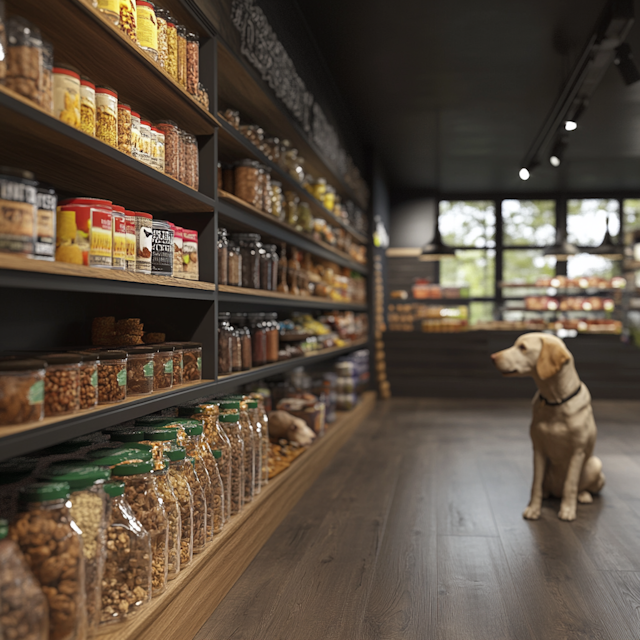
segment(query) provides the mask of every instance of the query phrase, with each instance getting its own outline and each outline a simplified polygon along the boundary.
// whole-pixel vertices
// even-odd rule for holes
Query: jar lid
[[[0,519],[0,540],[6,539],[8,535],[9,531],[9,525],[7,520],[3,518],[4,519]]]
[[[119,477],[143,474],[150,473],[152,469],[152,462],[136,462],[124,462],[114,467],[111,472],[112,476]]]
[[[139,113],[132,110],[132,117],[134,117],[140,119],[140,115]]]
[[[150,121],[145,120],[141,119],[141,125],[148,126],[150,128],[151,128],[151,124]]]
[[[137,460],[144,461],[149,461],[153,458],[150,451],[143,450],[132,447],[127,448],[105,449],[99,449],[88,453],[88,457],[91,458],[94,464],[100,466],[115,466],[126,461],[133,461]]]
[[[178,128],[178,127],[177,123],[171,120],[161,120],[156,124],[161,125],[169,125],[173,127]]]
[[[182,448],[178,448],[173,450],[165,452],[165,456],[171,461],[178,461],[186,459],[186,450]]]
[[[168,427],[166,428],[160,428],[145,430],[145,440],[158,442],[175,441],[177,438],[178,429]]]
[[[127,355],[137,355],[152,354],[156,352],[156,348],[145,346],[136,346],[127,349]]]
[[[95,83],[89,78],[85,76],[81,76],[80,82],[81,86],[86,86],[91,88],[95,91]]]
[[[117,212],[122,213],[126,213],[126,212],[125,208],[119,205],[112,204],[112,209]]]
[[[82,204],[87,205],[91,204],[108,205],[109,207],[112,205],[112,201],[104,199],[93,198],[87,197],[78,197],[76,198],[70,198],[63,200],[59,203],[61,206],[70,205],[75,205]]]
[[[220,408],[225,410],[232,409],[240,409],[240,403],[238,400],[226,399],[218,402]]]
[[[137,212],[130,212],[136,217],[141,217],[149,219],[153,219],[153,217],[151,214],[143,212],[139,212],[135,211]]]
[[[178,31],[180,36],[186,37],[187,30],[185,26],[183,25],[178,24],[176,27]]]
[[[258,406],[257,400],[253,399],[251,400],[246,400],[247,406],[247,408],[252,409],[256,409]]]
[[[106,350],[97,352],[100,361],[117,360],[122,360],[127,358],[127,354],[125,351],[115,350]]]
[[[102,432],[110,435],[111,441],[120,442],[134,443],[144,441],[144,431],[140,429],[130,429],[124,430],[110,429],[106,429]]]
[[[104,85],[96,85],[96,93],[99,94],[106,94],[116,98],[118,97],[118,93],[112,88],[108,86]]]
[[[136,6],[147,6],[151,8],[155,11],[155,5],[151,2],[147,0],[136,0]]]
[[[91,352],[79,351],[77,352],[72,352],[73,355],[77,354],[82,358],[81,362],[94,362],[99,360],[99,354],[96,352]]]
[[[31,181],[35,181],[35,177],[33,173],[29,171],[13,168],[4,166],[0,166],[0,177],[7,177],[18,178]]]
[[[63,499],[69,498],[70,492],[70,485],[66,482],[61,481],[57,482],[36,482],[20,488],[20,501],[28,503],[41,502]]]
[[[52,67],[52,72],[55,74],[67,75],[75,78],[80,80],[80,73],[78,69],[72,66],[64,64],[59,64]]]
[[[82,362],[82,356],[77,354],[69,353],[57,353],[53,354],[43,354],[38,358],[45,360],[48,366],[62,365],[67,364],[78,364]]]
[[[239,419],[239,414],[237,413],[230,413],[228,414],[223,414],[219,416],[219,420],[222,422],[237,422]]]
[[[104,489],[107,494],[108,495],[113,498],[120,496],[124,494],[125,484],[122,482],[112,482],[105,484]]]
[[[121,109],[126,110],[130,112],[132,111],[131,106],[120,102],[118,104],[118,109]]]
[[[35,359],[8,359],[0,362],[0,372],[12,372],[41,370],[46,368],[47,362],[43,360]]]
[[[202,435],[203,431],[203,426],[200,424],[189,425],[184,427],[185,432],[188,436],[192,437]]]
[[[166,343],[160,343],[162,344],[154,345],[154,349],[159,352],[170,352],[174,351],[176,347],[172,344]]]
[[[79,490],[87,488],[100,481],[108,480],[110,476],[110,472],[93,464],[88,464],[68,462],[53,463],[42,475],[44,480],[53,481],[60,481],[68,483],[72,491]]]

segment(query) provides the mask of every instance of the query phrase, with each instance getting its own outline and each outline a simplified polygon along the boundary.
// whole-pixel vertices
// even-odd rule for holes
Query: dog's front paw
[[[576,506],[573,504],[561,504],[560,510],[558,514],[559,519],[566,521],[572,521],[576,519]]]
[[[535,520],[539,519],[541,512],[540,506],[529,505],[523,512],[523,518],[530,520]]]

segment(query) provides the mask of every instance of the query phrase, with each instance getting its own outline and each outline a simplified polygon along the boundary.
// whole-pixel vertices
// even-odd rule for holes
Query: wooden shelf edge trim
[[[191,640],[206,620],[210,616],[281,522],[372,410],[376,400],[374,392],[368,390],[354,410],[341,415],[324,437],[293,462],[291,466],[273,479],[241,514],[234,517],[204,552],[194,558],[193,565],[170,584],[164,595],[151,603],[146,610],[126,624],[114,628],[111,633],[98,636],[103,640],[156,640],[161,637],[176,640]]]
[[[227,285],[219,285],[218,290],[220,294],[227,294],[232,299],[236,299],[240,302],[245,301],[249,303],[259,303],[263,302],[265,298],[269,301],[280,302],[284,304],[288,303],[302,308],[309,307],[316,307],[327,308],[365,310],[368,308],[366,302],[362,303],[354,302],[341,302],[330,300],[332,299],[316,296],[297,296],[278,292],[261,290],[255,290]],[[224,298],[220,296],[221,301]]]

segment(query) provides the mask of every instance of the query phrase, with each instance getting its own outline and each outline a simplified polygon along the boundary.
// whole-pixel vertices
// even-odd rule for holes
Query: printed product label
[[[199,280],[198,255],[197,233],[185,230],[183,237],[183,249],[182,253],[183,261],[183,272],[182,276],[184,279]]]
[[[35,257],[39,259],[49,260],[53,260],[55,249],[55,215],[57,200],[56,194],[38,192],[37,197],[36,245],[35,246]]]
[[[90,243],[89,256],[89,264],[93,266],[97,265],[108,266],[112,265],[113,246],[112,225],[112,212],[98,209],[91,209]]]
[[[44,380],[39,380],[34,383],[30,388],[28,394],[28,400],[30,405],[41,404],[44,400]]]
[[[203,358],[199,357],[197,359],[197,366],[199,371],[203,370],[202,369],[202,359]]]
[[[36,209],[35,204],[24,202],[18,202],[0,199],[0,251],[26,254],[31,255],[34,251],[34,240],[36,228]]]
[[[63,122],[80,130],[81,126],[80,89],[80,83],[78,78],[64,73],[53,73],[54,110],[53,115]]]
[[[135,159],[140,159],[141,157],[140,119],[132,115],[131,122],[131,133],[132,155]]]
[[[171,276],[173,271],[173,232],[169,229],[154,227],[152,238],[153,242],[152,249],[152,273],[154,273]]]
[[[164,372],[167,373],[172,373],[173,371],[173,359],[169,359],[168,361],[164,363]]]
[[[91,378],[91,385],[95,388],[99,387],[98,386],[98,373],[96,368],[96,371],[93,372]]]
[[[157,51],[157,22],[155,13],[152,7],[143,5],[137,5],[137,20],[136,33],[139,45],[144,48],[148,48]]]
[[[136,270],[146,272],[151,272],[152,240],[153,232],[151,226],[139,226],[138,230],[137,241],[136,264]]]
[[[80,89],[81,103],[81,130],[87,134],[95,136],[96,124],[96,106],[95,89],[86,85],[81,85]]]
[[[175,233],[174,238],[173,268],[173,276],[181,278],[183,277],[183,241],[182,232],[180,231]]]
[[[143,372],[146,378],[147,377],[153,377],[154,373],[154,366],[153,361],[150,361],[143,366]]]
[[[120,0],[98,0],[98,7],[103,11],[113,13],[117,15],[119,14],[120,4]]]
[[[119,386],[125,386],[127,381],[127,373],[125,368],[124,368],[117,373],[117,382]]]
[[[127,247],[126,222],[124,216],[113,216],[113,266],[116,268],[120,268],[124,269],[126,267]]]

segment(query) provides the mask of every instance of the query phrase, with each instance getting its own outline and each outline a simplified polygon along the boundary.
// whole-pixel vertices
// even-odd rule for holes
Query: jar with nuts
[[[181,570],[190,564],[194,553],[194,541],[199,545],[199,551],[203,549],[206,523],[206,506],[201,487],[194,487],[187,476],[187,469],[191,466],[191,462],[186,459],[186,451],[181,448],[165,454],[168,462],[168,478],[179,505],[181,522],[180,563]]]
[[[183,345],[185,343],[168,342],[167,345],[173,346],[173,387],[183,384],[183,352],[184,354]]]
[[[152,474],[156,479],[158,492],[168,520],[168,556],[167,567],[168,571],[167,578],[169,580],[175,579],[178,575],[180,571],[181,536],[182,528],[180,508],[179,504],[168,477],[168,468],[167,463],[163,460],[163,467],[158,469],[157,462]]]
[[[169,13],[166,17],[167,27],[167,56],[165,64],[165,68],[168,74],[176,81],[178,81],[178,41],[176,20]]]
[[[138,442],[141,445],[149,446],[152,453],[155,468],[162,468],[164,465],[164,454],[170,451],[174,450],[178,447],[177,440],[178,431],[177,427],[173,425],[171,417],[153,416],[146,416],[136,419],[134,430],[143,429],[144,433],[144,438]]]
[[[195,342],[188,342],[186,343],[182,343],[183,353],[183,381],[185,382],[198,381],[202,379],[202,344]]]
[[[169,120],[158,122],[156,128],[163,133],[165,146],[164,153],[164,172],[172,178],[179,179],[180,175],[179,166],[180,142],[180,131],[176,123]]]
[[[245,445],[245,504],[251,502],[255,494],[256,476],[259,476],[259,468],[258,459],[260,455],[260,449],[256,445],[257,438],[255,432],[248,415],[245,401],[240,401],[239,417]]]
[[[30,359],[26,360],[7,360],[0,363],[0,426],[23,423],[42,420],[44,413],[44,398],[46,361],[41,360]]]
[[[254,392],[250,396],[257,401],[257,409],[255,409],[255,419],[261,423],[262,445],[262,468],[261,481],[262,487],[268,483],[269,469],[270,442],[268,422],[268,416],[265,409],[264,398],[261,393]]]
[[[186,78],[187,89],[190,94],[194,96],[197,95],[199,80],[199,38],[197,34],[191,32],[186,35],[187,45],[186,53],[187,59]]]
[[[98,400],[98,354],[95,352],[78,352],[82,359],[79,371],[79,409],[85,409],[96,407]]]
[[[81,537],[70,513],[69,502],[70,486],[64,482],[35,483],[24,486],[20,492],[20,512],[10,526],[10,538],[18,544],[32,573],[38,581],[47,599],[49,612],[49,640],[83,640],[86,636],[86,617],[84,571],[84,562]],[[31,608],[33,603],[26,600]]]
[[[239,420],[239,414],[237,413],[226,413],[219,416],[219,422],[229,439],[231,450],[231,467],[230,490],[230,514],[233,515],[237,514],[241,511],[244,504],[245,488],[245,453],[243,432]]]
[[[126,399],[127,391],[127,355],[126,351],[110,350],[97,352],[98,358],[98,404],[109,404],[122,401]]]
[[[162,344],[154,347],[157,351],[154,355],[154,390],[170,389],[173,384],[173,377],[174,365],[173,356],[174,346],[170,344]]]
[[[2,638],[8,640],[13,638],[23,640],[48,640],[48,623],[47,600],[40,586],[30,570],[16,542],[8,538],[9,529],[7,520],[0,520],[0,605],[2,612],[1,621]]]
[[[217,450],[221,451],[221,457],[217,461],[217,467],[222,481],[224,496],[224,503],[223,522],[227,521],[231,515],[232,453],[231,443],[229,437],[218,421],[219,409],[216,404],[202,404],[198,405],[178,407],[178,415],[198,420],[203,425],[203,434],[202,441],[207,444],[211,450]]]
[[[69,484],[71,492],[71,516],[80,529],[82,536],[82,548],[85,564],[85,585],[88,629],[93,629],[99,624],[101,608],[101,585],[106,552],[107,498],[103,485],[110,477],[110,471],[95,465],[69,462],[60,462],[51,465],[43,475],[44,480],[52,482],[65,482]]]
[[[49,354],[41,357],[47,364],[45,379],[44,399],[45,405],[45,416],[53,416],[78,411],[80,407],[79,390],[81,356],[72,354]]]
[[[111,469],[120,464],[127,462],[152,462],[152,452],[138,448],[124,446],[121,448],[104,448],[91,451],[87,453],[87,457],[94,465]]]
[[[253,428],[255,436],[256,460],[256,474],[254,487],[256,494],[260,493],[261,488],[265,483],[265,472],[268,478],[268,464],[269,440],[268,433],[261,419],[258,407],[258,401],[254,398],[246,399],[247,413]]]
[[[152,560],[150,535],[133,513],[132,509],[124,497],[125,487],[124,482],[112,482],[105,485],[105,490],[110,499],[108,525],[106,537],[106,557],[102,585],[102,604],[100,624],[105,625],[121,622],[141,609],[151,600]]]
[[[164,507],[162,499],[157,487],[156,478],[152,473],[152,463],[132,461],[120,464],[112,469],[112,477],[125,483],[124,497],[136,518],[149,535],[150,540],[152,565],[151,570],[152,597],[157,597],[166,591],[168,560],[168,519]]]
[[[187,456],[186,473],[188,479],[191,486],[194,500],[194,536],[193,553],[196,554],[204,550],[205,544],[209,541],[207,537],[208,533],[207,524],[209,520],[207,496],[208,484],[210,481],[207,476],[206,471],[201,464],[197,464],[196,458],[192,456]],[[204,517],[200,523],[199,519],[201,513]]]
[[[154,391],[154,359],[155,349],[151,347],[134,347],[127,350],[127,395],[141,395],[150,393]]]

